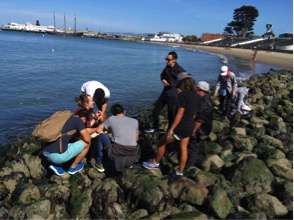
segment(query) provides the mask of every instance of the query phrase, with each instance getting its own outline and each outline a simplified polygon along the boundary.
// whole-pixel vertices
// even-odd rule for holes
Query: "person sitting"
[[[88,81],[83,84],[81,88],[81,92],[90,95],[93,99],[98,109],[98,111],[101,111],[101,115],[98,116],[98,120],[101,121],[105,121],[107,117],[106,115],[106,111],[108,103],[110,96],[110,92],[108,88],[104,85],[101,83],[97,81]]]
[[[250,110],[251,110],[251,106],[248,103],[248,99],[252,97],[256,94],[256,90],[254,88],[240,87],[237,90],[237,92],[234,101],[234,107],[230,112],[229,116],[231,119],[231,127],[234,127],[240,120],[242,116],[247,115]]]
[[[93,110],[93,104],[94,104],[93,100],[91,96],[84,93],[74,99],[77,101],[79,108],[78,108],[72,113],[75,115],[82,115],[87,114],[86,119],[85,125],[92,138],[96,138],[95,143],[97,147],[97,155],[95,161],[91,161],[91,165],[99,171],[97,172],[104,172],[105,170],[103,166],[103,149],[110,143],[110,139],[107,133],[102,133],[98,135],[97,131],[97,127],[99,123],[98,120],[98,115],[99,117],[100,113],[98,110],[94,115]]]
[[[83,160],[87,153],[91,142],[91,138],[83,122],[79,117],[75,116],[71,116],[67,121],[64,126],[62,130],[63,134],[68,132],[72,130],[76,130],[80,135],[82,139],[72,143],[70,141],[75,134],[65,135],[55,141],[48,143],[46,143],[44,148],[43,153],[47,160],[54,164],[49,165],[50,170],[51,168],[57,175],[61,176],[66,173],[60,165],[68,161],[73,158],[75,158],[68,171],[69,174],[74,174],[84,169],[84,165],[81,161]]]
[[[139,125],[138,120],[126,116],[124,109],[122,105],[118,103],[111,105],[111,113],[112,115],[101,124],[97,128],[98,133],[104,131],[104,129],[110,130],[112,133],[112,139],[111,144],[107,145],[106,150],[109,158],[114,161],[115,170],[118,172],[123,172],[125,169],[130,167],[139,160],[140,156],[140,148],[137,142],[139,135]]]

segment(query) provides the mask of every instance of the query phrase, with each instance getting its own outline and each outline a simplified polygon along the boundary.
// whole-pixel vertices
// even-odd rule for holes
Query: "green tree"
[[[235,31],[236,35],[242,37],[246,37],[246,36],[254,34],[253,29],[253,27],[257,17],[259,16],[258,10],[255,7],[251,6],[244,6],[243,4],[243,6],[234,10],[233,20],[234,18],[234,20],[227,24],[229,26],[225,27],[224,31],[228,33],[233,34],[233,31]]]
[[[183,39],[183,41],[192,42],[197,42],[198,40],[197,36],[193,35],[189,36],[185,36]]]

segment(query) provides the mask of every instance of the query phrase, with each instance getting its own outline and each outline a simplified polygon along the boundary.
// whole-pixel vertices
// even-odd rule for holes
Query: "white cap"
[[[221,73],[219,74],[223,76],[227,75],[228,67],[226,66],[222,66],[221,69]]]
[[[204,91],[209,91],[210,87],[209,89],[209,84],[207,82],[203,81],[199,81],[197,85],[198,88]]]

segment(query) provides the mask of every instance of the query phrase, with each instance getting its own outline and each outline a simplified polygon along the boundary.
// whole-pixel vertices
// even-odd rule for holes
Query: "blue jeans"
[[[98,154],[96,160],[97,163],[100,164],[102,163],[103,154],[103,150],[106,146],[106,145],[110,144],[110,139],[108,135],[106,134],[100,134],[97,138],[97,144]]]

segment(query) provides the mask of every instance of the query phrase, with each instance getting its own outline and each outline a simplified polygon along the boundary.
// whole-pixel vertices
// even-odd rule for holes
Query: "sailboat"
[[[48,31],[47,34],[57,35],[64,36],[74,36],[81,37],[83,36],[83,32],[76,32],[76,16],[74,16],[74,30],[66,30],[66,17],[64,13],[64,30],[62,30],[56,29],[55,20],[55,12],[54,14],[54,30],[52,31]]]

